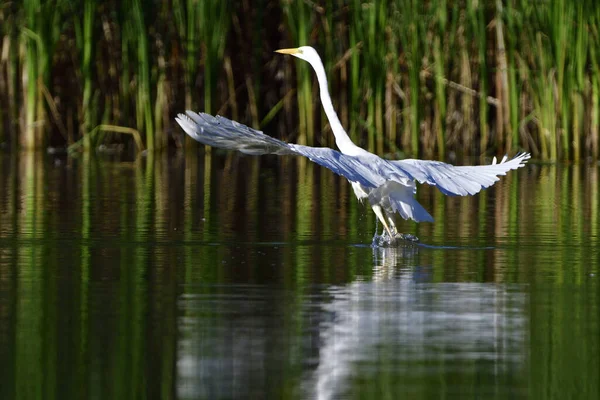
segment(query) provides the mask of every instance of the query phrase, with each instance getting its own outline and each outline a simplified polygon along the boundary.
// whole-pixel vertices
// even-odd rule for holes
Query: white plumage
[[[328,93],[326,77],[322,63],[317,53],[312,47],[305,46],[295,49],[284,49],[277,52],[293,55],[309,62],[315,70],[319,83],[322,104],[341,152],[328,148],[320,148],[287,143],[266,135],[259,131],[223,117],[188,111],[177,116],[176,120],[186,133],[199,142],[210,146],[239,151],[253,155],[269,154],[305,156],[314,162],[327,168],[349,180],[358,199],[368,201],[391,238],[397,234],[394,219],[396,213],[405,219],[409,219],[419,222],[433,222],[433,217],[415,200],[416,182],[435,186],[444,194],[454,196],[472,195],[492,185],[499,180],[498,176],[505,175],[508,171],[523,167],[530,157],[529,153],[520,153],[510,160],[505,156],[498,164],[495,157],[492,164],[480,166],[454,166],[443,162],[412,159],[393,161],[383,159],[355,145],[344,130],[334,110]]]

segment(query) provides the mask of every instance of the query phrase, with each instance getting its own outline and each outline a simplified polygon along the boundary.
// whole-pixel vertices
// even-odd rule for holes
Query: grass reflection
[[[256,158],[203,153],[151,156],[122,164],[90,156],[68,160],[35,153],[22,154],[19,158],[0,156],[0,363],[6,367],[0,377],[0,393],[4,398],[166,397],[232,397],[240,393],[297,398],[327,387],[378,399],[405,390],[417,399],[459,389],[482,397],[596,397],[600,389],[595,379],[600,367],[595,355],[600,347],[598,264],[598,169],[594,166],[533,165],[508,176],[492,188],[473,198],[446,198],[431,188],[421,187],[417,196],[437,220],[434,224],[401,223],[401,228],[432,245],[456,245],[451,249],[411,246],[374,250],[368,247],[375,225],[372,213],[355,201],[349,184],[315,165],[292,158]]]
[[[56,374],[46,376],[43,372],[47,367],[51,371],[56,371],[56,328],[56,315],[51,314],[51,308],[56,305],[55,291],[55,275],[50,272],[52,263],[48,263],[45,258],[49,255],[45,246],[29,245],[19,246],[17,264],[31,266],[17,271],[17,287],[15,333],[16,354],[17,360],[15,371],[15,398],[41,398],[44,393],[54,393]],[[44,224],[44,203],[46,199],[44,188],[44,169],[38,167],[40,160],[39,154],[31,153],[23,156],[19,161],[20,189],[20,209],[18,227],[19,236],[30,242],[36,239],[42,239],[46,228]]]

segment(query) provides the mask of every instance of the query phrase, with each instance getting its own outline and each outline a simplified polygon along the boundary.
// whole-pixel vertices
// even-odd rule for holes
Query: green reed
[[[125,7],[129,8],[129,21],[131,28],[128,44],[136,54],[137,78],[136,108],[137,126],[142,128],[146,134],[146,141],[148,150],[153,150],[155,142],[152,108],[151,77],[151,63],[148,39],[148,32],[145,19],[145,10],[142,4],[141,0],[132,0],[128,2],[124,2]],[[127,47],[124,51],[128,51]]]
[[[19,65],[19,38],[18,25],[14,11],[16,6],[13,2],[12,4],[0,6],[0,39],[2,42],[2,56],[0,56],[0,87],[2,88],[0,92],[4,94],[4,98],[0,100],[6,106],[2,112],[6,120],[0,125],[0,130],[4,131],[0,134],[0,141],[10,140],[14,147],[17,140],[15,132],[16,124],[12,121],[16,121],[18,117],[18,104],[17,96]],[[8,133],[4,130],[8,127]]]
[[[200,3],[196,1],[191,1],[173,0],[173,14],[176,26],[180,37],[182,41],[183,59],[182,64],[184,67],[184,82],[187,89],[185,92],[185,109],[192,109],[196,106],[193,102],[192,91],[194,87],[193,83],[196,76],[199,64],[198,60],[201,47],[200,45],[198,24]]]
[[[34,31],[41,29],[41,4],[39,0],[24,0],[25,18],[26,19],[24,32],[27,37],[24,41],[26,56],[24,69],[26,72],[26,80],[24,83],[26,91],[24,97],[25,118],[20,139],[21,146],[25,148],[34,148],[38,142],[38,135],[39,129],[35,129],[35,123],[39,116],[41,97],[39,90],[39,82],[44,63],[46,63],[47,57],[40,34]]]
[[[386,72],[387,68],[386,61],[388,57],[388,49],[386,41],[381,39],[381,35],[385,33],[388,28],[387,20],[388,10],[388,4],[375,2],[364,4],[359,4],[355,0],[353,9],[354,23],[352,24],[353,28],[359,30],[355,37],[362,37],[364,45],[361,52],[363,62],[361,87],[367,106],[366,120],[368,131],[368,148],[382,153],[384,137],[384,95],[386,84]]]
[[[537,32],[528,32],[531,37],[535,34],[538,47],[544,46],[544,51],[538,51],[539,65],[545,73],[532,79],[539,81],[537,86],[543,86],[546,90],[541,93],[545,100],[536,102],[537,106],[534,112],[547,120],[546,129],[554,131],[556,135],[547,135],[541,146],[551,150],[544,155],[549,158],[578,158],[581,154],[580,143],[591,139],[596,134],[589,128],[592,124],[581,124],[581,116],[593,114],[594,106],[590,95],[587,101],[582,102],[585,92],[592,89],[586,89],[586,80],[592,81],[597,78],[598,70],[592,68],[595,49],[593,42],[596,38],[591,34],[598,24],[588,14],[589,10],[595,8],[592,2],[584,2],[578,5],[568,2],[554,2],[546,14],[539,10],[535,11],[537,19],[551,28],[535,27]],[[533,91],[529,94],[535,99],[539,94]],[[539,107],[543,102],[548,106],[543,110]],[[548,30],[548,39],[541,33]],[[585,149],[586,154],[591,149]]]
[[[594,159],[598,159],[599,154],[598,147],[600,124],[600,82],[600,77],[596,74],[591,77],[591,91],[590,95],[591,101],[590,124],[590,137],[589,144],[591,148],[591,152]],[[600,66],[596,58],[596,54],[595,50],[590,50],[592,54],[592,62],[593,70],[597,71]]]
[[[591,107],[591,111],[589,114],[589,120],[590,132],[589,143],[591,148],[591,152],[594,158],[598,160],[599,154],[600,117],[600,71],[600,65],[598,51],[600,44],[600,9],[597,9],[595,14],[588,23],[588,31],[592,36],[589,47],[591,64],[591,71],[597,71],[591,77],[591,91],[590,95]]]
[[[318,96],[316,91],[313,95],[312,88],[312,72],[309,66],[304,63],[296,63],[297,85],[298,125],[298,143],[303,144],[313,144],[314,132],[313,97]],[[290,47],[295,47],[310,44],[309,31],[312,26],[311,17],[311,10],[308,4],[300,1],[288,0],[284,0],[282,6],[286,17],[286,21],[291,41]]]
[[[352,0],[300,0],[260,1],[256,3],[184,0],[174,0],[155,6],[140,0],[121,2],[93,0],[27,0],[0,3],[0,16],[3,54],[0,64],[1,104],[8,104],[4,125],[9,126],[22,116],[20,133],[10,140],[24,147],[44,147],[46,138],[71,144],[85,138],[83,149],[90,149],[101,143],[125,143],[134,148],[130,139],[112,135],[87,136],[100,124],[132,128],[143,134],[148,149],[165,147],[170,143],[181,144],[182,134],[171,118],[184,108],[223,113],[253,126],[263,119],[270,133],[304,143],[333,144],[324,118],[315,118],[314,111],[320,110],[314,77],[309,66],[269,52],[283,46],[314,45],[324,57],[333,97],[341,119],[356,142],[380,154],[400,150],[411,155],[444,156],[448,148],[469,154],[513,152],[517,149],[531,150],[536,157],[547,159],[598,157],[600,71],[598,67],[600,8],[591,0],[575,3],[562,0],[534,4],[524,0],[495,0],[458,2],[454,0],[390,0],[383,2]],[[282,29],[274,30],[264,24],[264,19],[279,25]],[[281,68],[291,72],[274,80]]]
[[[94,47],[94,31],[95,9],[96,5],[93,0],[84,0],[83,9],[83,17],[80,21],[77,15],[74,24],[76,41],[80,54],[80,62],[81,74],[83,82],[83,88],[81,108],[82,118],[81,127],[84,140],[83,145],[86,152],[91,150],[92,145],[89,134],[95,122],[92,117],[94,111],[95,105],[91,103],[93,87],[93,63],[92,54]]]
[[[228,29],[230,24],[230,10],[226,1],[202,1],[200,7],[198,17],[199,17],[198,26],[200,31],[202,43],[204,70],[204,110],[209,113],[213,106],[216,84],[221,67]]]
[[[418,13],[414,2],[410,0],[400,0],[395,3],[396,11],[393,18],[397,21],[393,28],[401,43],[403,56],[408,72],[404,79],[403,89],[405,98],[402,105],[404,117],[403,121],[405,129],[404,137],[402,143],[404,148],[413,154],[418,154],[419,138],[419,126],[418,122],[420,115],[418,104],[420,81],[420,62],[421,56],[420,52],[421,48],[419,38],[420,36],[419,27],[415,21],[410,19],[410,14],[417,15]]]
[[[6,16],[1,3],[0,4],[0,54],[4,53],[4,46],[8,46],[10,51],[10,37],[8,34],[10,27],[10,25],[8,30],[4,25],[7,25]],[[0,143],[4,143],[5,131],[4,133],[5,120],[4,111],[0,111]],[[0,76],[4,76],[6,67],[6,60],[2,57],[0,57]],[[5,92],[7,91],[7,84],[6,79],[0,79],[0,91]]]
[[[25,121],[20,142],[24,148],[33,148],[44,146],[46,142],[45,127],[48,123],[49,116],[45,105],[53,106],[54,100],[48,95],[54,51],[61,37],[60,22],[64,15],[65,9],[65,2],[60,0],[49,1],[33,0],[24,0],[25,24],[21,28],[26,57],[22,61],[26,74],[26,86],[25,90],[26,94]]]

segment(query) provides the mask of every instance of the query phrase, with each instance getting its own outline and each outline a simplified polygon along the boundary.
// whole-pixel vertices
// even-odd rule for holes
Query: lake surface
[[[503,178],[497,185],[471,198],[447,198],[434,189],[421,186],[417,197],[437,221],[432,224],[399,223],[401,231],[419,236],[420,244],[404,243],[395,248],[371,248],[375,222],[372,212],[357,202],[347,181],[302,159],[272,157],[258,158],[202,151],[122,162],[99,156],[72,158],[42,154],[0,155],[0,399],[233,398],[499,398],[600,398],[599,166],[529,165]]]

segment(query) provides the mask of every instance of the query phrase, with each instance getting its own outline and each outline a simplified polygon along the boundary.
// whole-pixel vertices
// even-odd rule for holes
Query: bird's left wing
[[[491,165],[469,166],[455,166],[442,162],[411,159],[396,161],[389,161],[392,165],[419,182],[435,186],[444,194],[452,196],[463,196],[476,194],[483,189],[490,187],[499,180],[498,176],[506,175],[508,171],[517,169],[524,166],[527,161],[531,158],[529,153],[519,153],[513,158],[509,160],[506,155],[498,164],[495,156]]]
[[[215,117],[209,114],[186,111],[186,114],[180,114],[175,118],[178,123],[188,135],[197,141],[210,146],[220,148],[239,151],[243,153],[252,155],[273,154],[281,155],[290,153],[289,145],[286,143],[266,135],[262,132],[220,116]]]
[[[325,167],[351,181],[359,183],[368,187],[376,187],[383,183],[384,179],[374,169],[377,163],[365,162],[364,158],[345,155],[335,150],[328,148],[320,148],[287,143],[267,135],[262,132],[220,116],[215,117],[208,114],[188,111],[184,114],[178,114],[176,121],[188,135],[197,141],[210,146],[231,150],[237,150],[246,154],[255,155],[271,154],[282,155],[301,155],[320,165]]]

